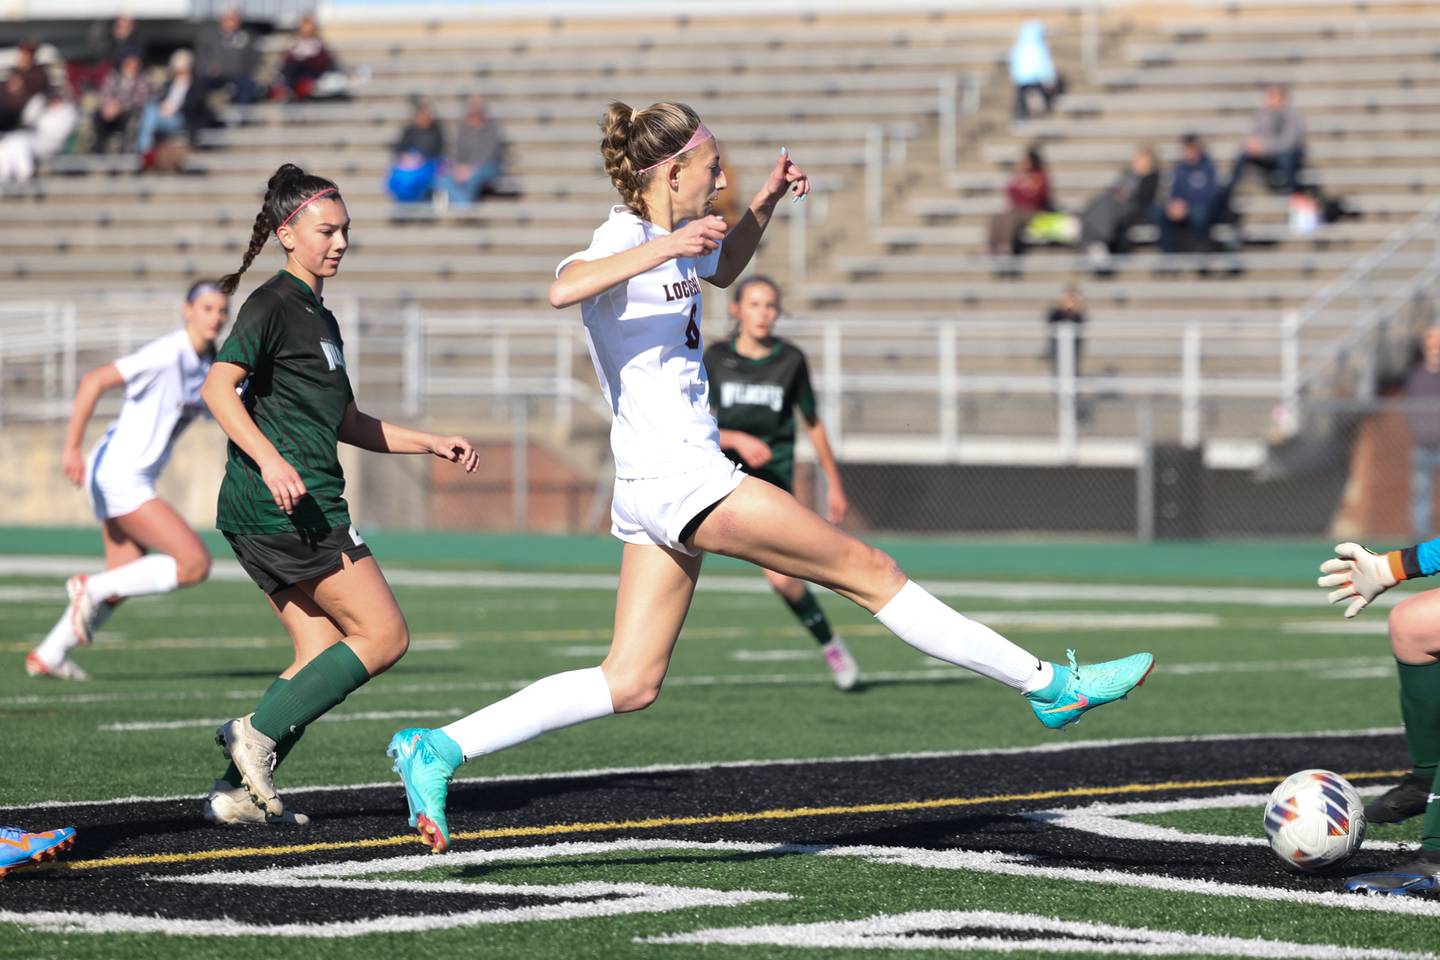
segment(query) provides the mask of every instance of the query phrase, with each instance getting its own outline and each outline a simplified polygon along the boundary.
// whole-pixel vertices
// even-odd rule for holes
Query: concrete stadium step
[[[1291,64],[1308,61],[1332,64],[1337,61],[1427,59],[1440,58],[1440,34],[1422,25],[1415,31],[1409,31],[1403,36],[1379,38],[1325,38],[1317,40],[1291,40],[1269,37],[1257,40],[1230,40],[1192,44],[1133,42],[1124,45],[1123,54],[1127,60],[1144,65],[1158,66],[1178,63],[1249,64],[1277,62]]]
[[[1008,202],[1001,196],[993,194],[989,196],[971,197],[920,196],[909,198],[904,208],[913,216],[932,222],[963,217],[987,217],[1008,209]],[[1349,194],[1344,198],[1348,211],[1363,216],[1414,216],[1429,199],[1403,190],[1402,192]],[[1261,194],[1239,193],[1232,204],[1236,212],[1248,218],[1256,217],[1271,219],[1288,216],[1289,196]],[[1090,198],[1088,194],[1057,192],[1054,202],[1059,209],[1080,210]]]
[[[1284,249],[1271,251],[1251,250],[1229,253],[1182,255],[1143,253],[1112,256],[1107,268],[1119,276],[1167,268],[1188,271],[1208,270],[1218,275],[1242,270],[1245,274],[1278,273],[1312,275],[1342,271],[1354,263],[1355,257],[1352,252],[1311,252]],[[916,273],[939,276],[958,275],[988,275],[996,269],[993,258],[980,255],[907,254],[890,256],[844,255],[833,258],[829,265],[834,271],[854,278]],[[1092,275],[1096,266],[1085,253],[1041,248],[1009,261],[1006,266],[1023,276],[1064,275]],[[1434,254],[1420,251],[1398,254],[1384,265],[1380,275],[1410,274],[1433,263]]]
[[[1326,225],[1314,234],[1304,237],[1292,237],[1287,223],[1247,223],[1241,231],[1247,243],[1312,245],[1374,243],[1388,238],[1407,217],[1397,221],[1345,221]],[[872,228],[868,235],[874,243],[889,247],[958,246],[974,251],[986,240],[986,227],[981,222],[949,226],[889,226]]]
[[[1392,163],[1398,161],[1412,161],[1434,155],[1440,144],[1440,137],[1423,137],[1354,140],[1322,136],[1306,137],[1306,162],[1316,166],[1344,162],[1363,164]],[[1118,166],[1128,161],[1135,144],[1112,142],[1075,142],[1047,151],[1050,163],[1078,161],[1114,163]],[[1019,142],[989,141],[981,146],[980,156],[989,163],[1012,163],[1020,150]],[[1219,137],[1208,140],[1207,147],[1213,159],[1229,158],[1238,154],[1242,143],[1234,138]],[[1156,152],[1166,165],[1176,162],[1180,151],[1179,143],[1166,141],[1156,146]]]
[[[1056,102],[1056,113],[1064,117],[1102,118],[1121,117],[1133,114],[1211,122],[1216,115],[1237,114],[1248,119],[1260,105],[1260,98],[1253,88],[1237,91],[1207,87],[1200,90],[1185,90],[1093,93],[1081,92],[1065,96]],[[1292,103],[1310,119],[1319,122],[1331,116],[1353,122],[1363,122],[1363,112],[1382,110],[1402,111],[1401,116],[1416,111],[1432,111],[1440,107],[1440,65],[1436,65],[1433,85],[1413,86],[1387,77],[1371,82],[1360,76],[1344,86],[1328,86],[1337,82],[1332,70],[1322,82],[1327,86],[1295,85],[1291,92]],[[1046,121],[1038,120],[1032,123],[1037,127]]]
[[[1252,65],[1245,63],[1228,63],[1223,71],[1212,67],[1101,67],[1090,80],[1095,86],[1114,92],[1139,90],[1156,93],[1172,88],[1194,88],[1222,90],[1226,88],[1247,88],[1252,96],[1267,83],[1281,83],[1299,90],[1308,85],[1335,85],[1344,82],[1359,84],[1389,83],[1399,87],[1432,85],[1440,81],[1440,64],[1422,61],[1392,61],[1382,57],[1370,62],[1360,61],[1345,64],[1344,78],[1337,77],[1335,68],[1325,61],[1295,64],[1276,62]]]

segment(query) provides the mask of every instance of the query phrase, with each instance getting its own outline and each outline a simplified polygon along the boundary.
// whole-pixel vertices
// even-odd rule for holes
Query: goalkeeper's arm
[[[1323,588],[1334,588],[1327,598],[1332,604],[1351,600],[1344,612],[1345,618],[1352,618],[1379,595],[1402,581],[1440,572],[1440,537],[1408,548],[1377,554],[1356,543],[1348,542],[1335,546],[1335,557],[1324,562],[1320,568],[1323,574],[1316,583]]]

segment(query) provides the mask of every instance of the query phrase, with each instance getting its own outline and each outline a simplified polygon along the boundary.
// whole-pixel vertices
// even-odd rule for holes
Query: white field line
[[[1178,676],[1311,671],[1322,677],[1334,670],[1337,679],[1350,679],[1354,676],[1388,676],[1394,664],[1386,658],[1320,658],[1308,660],[1226,661],[1183,663],[1162,662],[1159,668],[1166,675]],[[0,697],[0,707],[76,705],[110,703],[213,701],[217,699],[241,702],[258,699],[263,692],[259,687],[230,690],[114,693],[73,693],[52,695],[19,695]],[[491,693],[515,691],[530,684],[536,677],[510,680],[483,680],[418,683],[389,683],[359,688],[352,696],[392,696],[446,693]],[[800,673],[705,675],[672,675],[665,680],[667,687],[823,685],[831,682],[828,673],[812,671]],[[862,681],[897,684],[945,680],[967,683],[978,679],[974,674],[951,664],[922,669],[862,672]]]
[[[1287,621],[1280,625],[1281,632],[1288,634],[1309,634],[1328,635],[1387,636],[1389,631],[1387,618],[1380,617],[1345,620],[1338,616],[1332,619],[1321,620]]]
[[[373,711],[327,715],[314,722],[335,723],[365,721],[452,718],[464,715],[464,709],[457,707],[388,711]],[[101,732],[125,732],[158,731],[217,727],[231,718],[227,717],[163,721],[118,722],[99,725],[95,728]]]
[[[933,594],[944,597],[1020,601],[1069,601],[1281,607],[1324,608],[1324,595],[1316,588],[1281,588],[1132,585],[1061,582],[1001,582],[920,578],[920,582]],[[499,572],[495,571],[438,571],[386,566],[386,578],[395,586],[446,588],[616,590],[617,574]],[[96,557],[56,557],[0,556],[0,576],[50,576],[67,577],[76,571],[96,568]],[[734,593],[768,593],[771,589],[766,581],[756,576],[712,575],[700,577],[700,590]],[[217,558],[212,569],[212,579],[229,582],[250,582],[236,562]],[[1374,605],[1389,606],[1403,599],[1394,592],[1378,597]]]
[[[821,757],[701,762],[507,774],[484,777],[457,777],[453,783],[480,785],[503,783],[577,780],[607,777],[702,771],[720,769],[742,769],[780,766],[886,762],[977,757],[1042,755],[1072,751],[1104,750],[1118,747],[1183,745],[1213,742],[1249,742],[1253,741],[1398,736],[1403,732],[1401,727],[1374,727],[1348,730],[1223,734],[1050,742],[1025,746],[948,751],[929,751]],[[204,799],[206,793],[75,800],[58,799],[0,807],[0,812],[19,811],[64,806],[90,806],[119,803],[142,803]],[[397,781],[379,781],[359,784],[287,787],[286,795],[329,791],[351,792],[400,787]]]
[[[1300,960],[1433,960],[1436,954],[1314,943],[1298,943],[1265,938],[1245,938],[1139,927],[1129,927],[1037,915],[988,911],[927,910],[875,915],[862,919],[725,927],[633,938],[635,943],[661,945],[707,945],[794,948],[812,951],[909,950],[966,953],[985,951],[1034,953],[1049,957],[1078,954],[1107,955],[1235,957]],[[966,930],[1007,931],[1007,935],[958,933]]]
[[[1098,803],[1076,808],[1062,808],[1022,813],[1028,819],[1110,838],[1150,842],[1174,842],[1195,844],[1268,846],[1269,840],[1259,832],[1258,816],[1256,834],[1242,836],[1200,833],[1185,829],[1126,819],[1135,814],[1177,812],[1193,810],[1244,807],[1254,807],[1263,811],[1269,794],[1231,794],[1219,797],[1189,798],[1176,801],[1143,801],[1131,803]],[[1400,851],[1410,849],[1411,844],[1392,841],[1367,840],[1364,847],[1374,850]]]

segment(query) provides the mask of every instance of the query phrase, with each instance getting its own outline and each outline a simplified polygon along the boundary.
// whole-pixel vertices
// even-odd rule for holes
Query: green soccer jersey
[[[217,507],[217,528],[239,534],[273,534],[297,529],[314,531],[346,526],[351,522],[343,495],[345,480],[338,458],[338,431],[353,394],[344,366],[343,345],[336,319],[303,281],[282,270],[249,295],[215,361],[239,365],[250,371],[242,392],[242,402],[260,430],[298,473],[308,492],[288,516],[276,505],[257,464],[231,441]]]
[[[804,354],[798,347],[776,337],[769,355],[756,359],[742,356],[736,352],[733,340],[714,344],[705,351],[704,360],[710,385],[710,403],[720,429],[740,431],[757,437],[770,447],[773,457],[763,468],[748,471],[789,489],[793,479],[795,428],[794,410],[798,407],[809,423],[816,419],[816,403]],[[743,462],[733,450],[725,450],[726,456],[743,466]]]

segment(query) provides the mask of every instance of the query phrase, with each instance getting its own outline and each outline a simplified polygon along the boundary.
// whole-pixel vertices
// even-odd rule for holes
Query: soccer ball
[[[1292,774],[1275,788],[1267,801],[1264,818],[1264,829],[1274,852],[1288,864],[1305,871],[1318,871],[1344,862],[1358,850],[1364,838],[1366,824],[1362,800],[1352,785],[1342,777],[1330,771],[1311,769]]]

